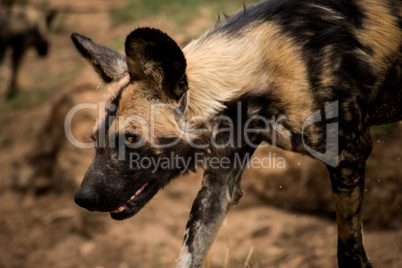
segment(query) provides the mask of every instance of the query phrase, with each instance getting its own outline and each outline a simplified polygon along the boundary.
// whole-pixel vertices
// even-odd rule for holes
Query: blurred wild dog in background
[[[52,21],[56,14],[56,11],[50,10],[46,13],[27,6],[8,6],[4,7],[0,7],[0,61],[3,59],[8,49],[12,49],[12,62],[11,60],[12,70],[11,77],[5,98],[9,99],[16,94],[18,89],[17,82],[18,75],[21,64],[26,51],[31,47],[36,49],[39,56],[43,57],[47,55],[49,48],[49,31]]]
[[[402,120],[402,17],[402,2],[398,0],[272,0],[249,6],[233,16],[221,20],[208,32],[182,49],[166,34],[156,29],[138,28],[126,38],[125,55],[95,43],[90,39],[75,33],[71,38],[79,51],[92,65],[104,82],[109,95],[104,115],[97,124],[92,136],[97,152],[75,196],[76,203],[89,210],[109,212],[114,219],[121,220],[133,216],[161,189],[176,177],[201,163],[204,173],[202,185],[191,210],[177,267],[200,267],[228,210],[242,195],[240,180],[246,162],[260,143],[267,142],[284,149],[316,157],[326,165],[330,175],[337,213],[338,235],[338,267],[372,267],[363,246],[361,209],[363,200],[365,164],[372,148],[369,126]],[[202,163],[196,161],[200,154],[204,157]],[[188,166],[177,164],[188,161]]]

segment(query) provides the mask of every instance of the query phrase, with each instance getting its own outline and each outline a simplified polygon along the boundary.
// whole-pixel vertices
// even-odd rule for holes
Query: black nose
[[[74,199],[76,204],[82,207],[91,211],[95,210],[97,206],[97,202],[98,200],[97,196],[91,189],[85,188],[80,188],[76,193]]]

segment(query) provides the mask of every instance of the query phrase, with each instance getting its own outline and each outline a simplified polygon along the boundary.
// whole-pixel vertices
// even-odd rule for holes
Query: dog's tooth
[[[141,194],[142,190],[143,189],[139,189],[135,194],[134,197],[136,197]]]
[[[117,209],[118,212],[122,212],[125,208],[125,206],[122,206]]]
[[[136,199],[136,195],[133,195],[130,199],[130,201],[134,199],[135,197]]]
[[[148,184],[148,182],[146,183],[138,190],[137,191],[135,194],[135,197],[139,196]]]
[[[115,210],[110,213],[118,213],[124,211],[126,207],[125,206],[124,204],[123,206],[122,206]]]

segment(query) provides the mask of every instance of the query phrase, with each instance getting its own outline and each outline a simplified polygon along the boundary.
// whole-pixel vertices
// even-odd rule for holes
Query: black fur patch
[[[364,15],[354,0],[343,0],[339,1],[331,0],[311,0],[307,1],[293,0],[279,0],[275,1],[266,1],[251,5],[245,8],[231,17],[223,20],[219,19],[217,23],[210,33],[219,32],[224,32],[227,34],[235,34],[252,23],[258,21],[274,20],[280,22],[279,25],[284,26],[293,25],[297,27],[288,28],[289,32],[300,36],[300,28],[304,31],[314,31],[318,28],[326,29],[331,20],[327,21],[323,18],[328,17],[328,14],[323,14],[323,10],[311,7],[310,4],[316,4],[333,10],[345,16],[349,21],[344,21],[345,26],[351,23],[356,27],[361,27],[362,19]]]
[[[159,74],[162,79],[162,89],[171,97],[178,99],[182,96],[187,89],[187,79],[185,75],[186,65],[186,60],[182,51],[175,41],[166,34],[159,30],[150,28],[138,28],[129,35],[126,40],[125,47],[130,76],[134,80],[152,80],[156,79],[149,74],[150,71]],[[145,69],[150,67],[152,70]],[[154,82],[159,83],[159,81],[152,81]]]

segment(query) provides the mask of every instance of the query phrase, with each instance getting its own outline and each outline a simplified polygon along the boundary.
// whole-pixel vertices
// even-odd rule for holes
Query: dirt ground
[[[124,1],[91,0],[87,1],[69,0],[51,0],[49,5],[63,11],[56,23],[59,30],[51,35],[51,54],[43,60],[30,51],[24,63],[19,80],[21,92],[15,101],[7,103],[4,97],[9,72],[7,59],[0,67],[0,268],[22,268],[26,267],[57,268],[87,267],[100,268],[146,268],[173,267],[177,258],[190,208],[201,182],[201,172],[179,178],[161,192],[136,216],[123,222],[112,221],[107,214],[88,213],[74,204],[73,196],[94,154],[93,150],[74,147],[66,138],[64,132],[64,119],[69,110],[80,103],[97,103],[102,100],[102,93],[97,90],[98,80],[92,69],[88,67],[75,50],[69,37],[72,32],[79,32],[102,44],[110,45],[112,40],[122,40],[133,29],[139,26],[157,27],[167,32],[183,44],[189,40],[188,35],[175,31],[168,19],[144,19],[135,23],[115,26],[111,23],[109,11],[112,7],[123,5]],[[269,147],[256,153],[260,156],[275,154],[274,159],[285,158],[287,168],[248,169],[243,176],[244,197],[228,214],[207,259],[206,267],[259,267],[336,268],[336,228],[329,179],[323,166],[316,161]],[[369,160],[367,170],[365,206],[365,245],[375,267],[402,268],[402,150],[402,123],[390,127],[373,129],[375,148]],[[89,141],[88,135],[99,111],[86,109],[77,113],[73,119],[72,132],[79,141]],[[198,17],[188,23],[188,31],[199,32],[215,22],[208,17]],[[30,1],[37,5],[42,1]]]

